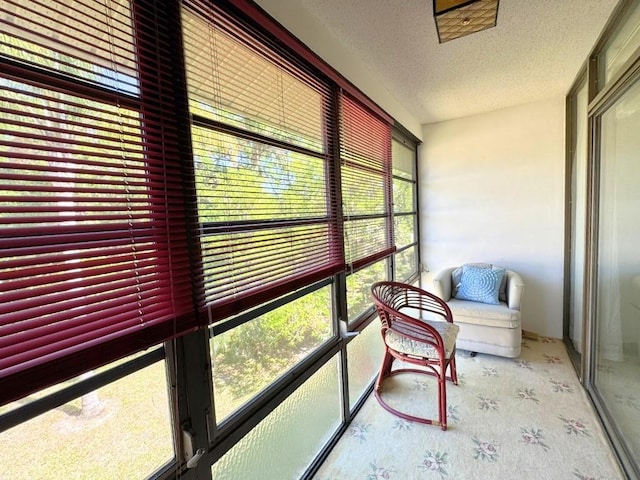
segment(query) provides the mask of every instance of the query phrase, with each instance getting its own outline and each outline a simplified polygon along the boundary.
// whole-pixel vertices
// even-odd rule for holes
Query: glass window
[[[56,393],[79,383],[88,378],[97,374],[105,372],[115,367],[134,359],[149,354],[148,350],[130,356],[104,366],[96,368],[86,373],[56,384],[50,387],[42,389],[16,401],[0,406],[0,417],[4,414],[19,409],[19,408],[33,403],[38,400]]]
[[[404,181],[398,177],[394,177],[393,186],[394,210],[395,213],[400,213],[413,212],[416,210],[415,203],[415,193],[416,186],[414,182],[410,181]]]
[[[417,242],[416,219],[416,215],[412,214],[408,215],[396,215],[394,217],[394,229],[396,244],[399,249],[416,243]]]
[[[239,480],[292,479],[300,477],[337,429],[341,422],[341,405],[339,387],[339,363],[337,355],[326,364],[283,402],[268,416],[213,465],[212,474],[216,480]]]
[[[351,268],[355,269],[390,254],[392,250],[391,240],[392,232],[390,204],[391,198],[391,129],[389,124],[374,115],[358,102],[344,94],[340,96],[340,144],[342,195],[344,219],[344,239],[346,263]]]
[[[620,72],[623,66],[640,46],[640,2],[636,1],[625,16],[623,21],[609,39],[598,56],[598,67],[600,79],[598,83],[600,90],[610,82],[616,74]]]
[[[331,285],[320,289],[246,322],[224,333],[212,337],[210,343],[213,373],[216,418],[219,423],[252,398],[330,338],[332,334],[332,320]]]
[[[348,318],[350,323],[359,318],[360,315],[373,308],[373,304],[370,291],[372,284],[379,281],[383,281],[388,279],[388,264],[387,260],[383,260],[363,268],[347,276],[346,282],[347,286],[347,304]]]
[[[416,275],[419,270],[418,255],[418,218],[417,207],[416,152],[415,147],[406,140],[399,140],[394,138],[392,142],[394,217],[394,231],[395,243],[397,250],[394,256],[394,281],[405,281]]]
[[[175,458],[172,426],[164,361],[159,361],[134,373],[0,433],[0,461],[3,478],[20,479],[108,479],[143,478]],[[87,378],[91,376],[91,372],[82,377]]]
[[[393,138],[392,144],[393,176],[399,177],[410,180],[415,180],[416,174],[415,149],[408,146],[404,143]]]
[[[125,356],[195,327],[191,289],[183,287],[190,279],[185,230],[182,165],[178,142],[173,74],[168,67],[172,48],[158,48],[159,35],[166,42],[165,17],[126,0],[79,0],[36,2],[3,0],[0,12],[0,258],[3,296],[0,309],[0,393],[8,399],[21,398],[90,369]]]
[[[0,55],[4,55],[29,64],[55,71],[112,89],[134,94],[139,93],[133,25],[130,0],[111,0],[107,3],[99,1],[87,2],[76,0],[67,0],[63,2],[3,2],[3,16],[8,19],[0,33]]]
[[[376,318],[347,345],[347,355],[349,386],[349,400],[350,408],[353,409],[358,400],[359,400],[377,373],[383,358],[384,348],[380,334],[380,322]]]
[[[414,245],[397,253],[395,256],[395,277],[396,281],[404,282],[410,279],[418,270],[418,265],[417,261],[418,257],[418,246]]]
[[[295,62],[238,28],[230,18],[219,14],[215,5],[199,6],[195,12],[188,5],[183,8],[186,68],[195,174],[200,243],[204,275],[202,305],[207,307],[212,321],[222,320],[228,316],[282,295],[282,285],[288,283],[294,290],[337,273],[343,264],[336,212],[337,206],[325,138],[331,126],[331,92],[328,83],[309,75]]]

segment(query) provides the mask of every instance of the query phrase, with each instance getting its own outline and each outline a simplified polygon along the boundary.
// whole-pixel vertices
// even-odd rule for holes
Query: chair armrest
[[[456,267],[450,267],[442,270],[437,273],[433,278],[434,294],[446,302],[446,301],[450,300],[452,293],[452,282],[451,275],[453,271]]]
[[[508,308],[520,311],[523,292],[525,286],[520,275],[514,272],[510,271],[509,274],[509,280],[507,288],[507,294]]]

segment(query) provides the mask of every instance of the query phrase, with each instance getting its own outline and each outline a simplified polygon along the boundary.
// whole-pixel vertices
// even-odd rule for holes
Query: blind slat
[[[204,290],[200,302],[208,308],[212,321],[222,319],[232,308],[248,308],[282,294],[283,285],[304,286],[324,275],[331,275],[343,269],[342,243],[337,222],[337,200],[334,187],[336,180],[331,164],[332,138],[330,134],[335,124],[332,114],[333,97],[331,85],[271,45],[247,26],[232,19],[216,6],[187,0],[183,17],[189,106],[193,115],[213,120],[192,126],[192,134],[199,219],[202,225],[200,236]],[[227,132],[215,130],[215,121],[229,127]],[[264,141],[251,140],[257,133]],[[241,131],[238,136],[228,131]],[[299,147],[310,153],[304,155]]]
[[[110,0],[36,0],[29,2],[6,0],[0,5],[0,72],[0,404],[196,328],[198,321],[192,303],[191,270],[186,233],[189,206],[186,202],[176,106],[174,46],[177,37],[176,4],[165,0]]]
[[[340,155],[342,164],[341,173],[344,215],[345,219],[344,235],[346,262],[352,271],[359,265],[365,264],[376,258],[381,258],[393,251],[394,240],[393,236],[391,174],[391,125],[371,112],[357,101],[343,92],[340,97]]]

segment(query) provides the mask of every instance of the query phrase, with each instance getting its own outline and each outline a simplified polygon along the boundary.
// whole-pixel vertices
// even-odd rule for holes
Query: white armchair
[[[520,356],[522,336],[520,307],[524,288],[524,284],[519,274],[509,270],[505,270],[498,300],[496,304],[473,301],[455,298],[457,286],[456,281],[460,281],[461,267],[449,267],[437,273],[433,279],[434,293],[447,303],[453,314],[454,321],[460,328],[456,344],[458,349],[513,358]]]

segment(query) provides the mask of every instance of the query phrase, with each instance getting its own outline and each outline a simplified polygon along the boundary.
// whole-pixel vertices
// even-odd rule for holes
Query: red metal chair
[[[453,321],[452,313],[446,303],[436,296],[412,285],[395,282],[378,282],[371,286],[371,293],[382,324],[381,332],[385,348],[385,354],[375,387],[375,396],[384,409],[402,418],[422,423],[440,426],[443,430],[447,430],[446,389],[446,379],[457,385],[457,377],[455,359],[455,343],[459,328]],[[415,416],[401,412],[388,405],[383,399],[380,391],[384,378],[406,372],[431,375],[436,377],[438,384],[438,421]],[[414,368],[403,368],[392,370],[394,359],[424,367],[420,369]],[[446,376],[448,368],[450,375]]]

